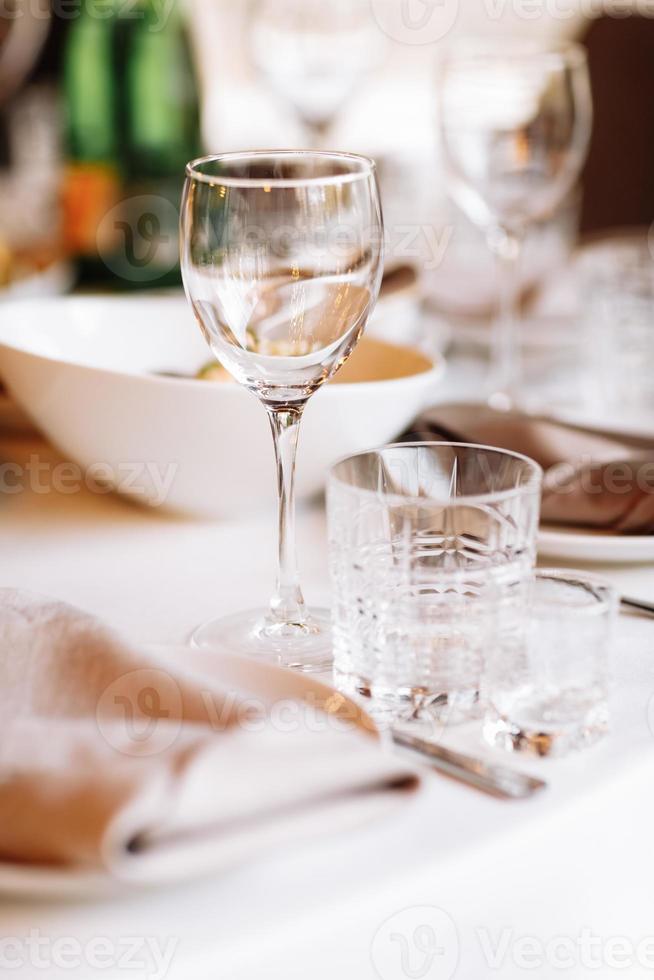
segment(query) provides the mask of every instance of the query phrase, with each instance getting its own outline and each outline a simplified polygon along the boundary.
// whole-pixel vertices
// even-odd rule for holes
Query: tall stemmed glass
[[[312,146],[321,147],[337,115],[365,76],[380,63],[386,50],[386,38],[374,18],[369,0],[252,0],[249,13],[250,50],[254,65],[275,93],[292,107],[305,128]]]
[[[279,568],[277,586],[268,610],[241,613],[200,626],[192,638],[198,646],[220,646],[305,670],[322,669],[331,662],[331,639],[328,612],[307,610],[299,583],[295,553],[294,474],[299,425],[308,398],[342,366],[359,340],[378,294],[382,271],[383,227],[374,162],[356,155],[302,151],[229,153],[196,160],[188,165],[181,212],[181,262],[186,293],[207,342],[223,366],[262,402],[270,420],[277,462],[279,501]]]
[[[500,313],[494,331],[490,404],[506,409],[520,399],[521,365],[517,328],[518,267],[523,241],[530,224],[554,212],[577,179],[586,155],[592,125],[592,103],[585,50],[576,44],[546,45],[531,41],[504,38],[500,40],[465,40],[447,49],[439,66],[438,88],[440,138],[449,193],[471,220],[485,231],[487,243],[497,259],[500,276]]]

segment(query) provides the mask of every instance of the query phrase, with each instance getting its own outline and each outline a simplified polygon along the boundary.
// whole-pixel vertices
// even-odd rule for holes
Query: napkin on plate
[[[380,750],[377,734],[367,716],[337,692],[302,675],[244,658],[186,649],[137,651],[95,618],[63,603],[12,590],[0,589],[0,861],[109,871],[120,878],[174,877],[180,869],[220,867],[263,849],[311,835],[349,828],[400,801],[417,780],[411,767]]]
[[[496,411],[484,405],[452,404],[436,406],[422,414],[414,423],[405,438],[409,440],[444,440],[484,444],[525,454],[539,463],[545,471],[541,513],[543,524],[573,526],[626,534],[654,534],[654,439],[623,435],[566,423],[551,418]]]

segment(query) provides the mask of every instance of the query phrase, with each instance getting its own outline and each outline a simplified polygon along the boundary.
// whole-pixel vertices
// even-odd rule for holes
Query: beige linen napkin
[[[537,461],[545,471],[541,512],[541,520],[547,524],[598,529],[625,534],[654,534],[654,434],[652,439],[610,433],[597,429],[569,424],[545,417],[528,416],[515,412],[498,412],[484,405],[454,404],[436,406],[419,417],[406,435],[407,440],[442,440],[478,443],[522,453]]]
[[[103,870],[131,879],[174,876],[181,870],[216,868],[280,843],[351,827],[399,801],[417,782],[413,769],[382,751],[371,721],[345,697],[302,675],[250,660],[187,649],[136,651],[98,620],[63,603],[7,589],[0,590],[0,861]]]

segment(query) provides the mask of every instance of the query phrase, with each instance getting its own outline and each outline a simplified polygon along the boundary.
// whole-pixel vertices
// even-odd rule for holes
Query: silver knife
[[[654,615],[654,604],[646,602],[643,600],[626,597],[622,596],[620,601],[623,606],[640,610],[648,613]]]
[[[544,781],[498,764],[489,764],[484,761],[444,747],[395,729],[392,733],[393,741],[399,746],[416,751],[429,758],[434,768],[447,775],[496,797],[504,799],[523,799],[548,786]]]

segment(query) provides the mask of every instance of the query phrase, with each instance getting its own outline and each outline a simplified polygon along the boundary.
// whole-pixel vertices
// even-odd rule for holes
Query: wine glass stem
[[[332,119],[322,120],[308,120],[304,119],[304,124],[310,149],[323,150],[328,144],[328,138],[332,128]]]
[[[295,506],[294,489],[296,454],[299,431],[304,405],[297,407],[280,409],[271,407],[267,408],[274,441],[279,501],[278,562],[278,573],[276,590],[270,605],[270,613],[273,623],[281,625],[303,625],[307,619],[306,608],[300,586],[297,567],[295,533]]]
[[[490,246],[495,256],[498,270],[499,290],[499,314],[496,320],[492,345],[492,391],[489,403],[499,408],[508,409],[515,405],[521,381],[522,371],[522,364],[518,326],[519,276],[519,265],[522,248],[522,237],[515,233],[502,229],[495,232],[490,241]]]

